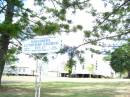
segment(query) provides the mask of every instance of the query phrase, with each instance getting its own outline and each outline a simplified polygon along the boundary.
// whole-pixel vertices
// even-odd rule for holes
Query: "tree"
[[[69,59],[65,65],[65,69],[68,73],[68,77],[71,77],[72,71],[73,66],[76,65],[76,61],[74,60],[72,59],[74,58],[69,58]]]
[[[112,52],[111,57],[110,64],[114,71],[115,69],[115,72],[118,72],[122,74],[123,73],[127,72],[128,74],[128,78],[130,78],[130,72],[129,74],[130,70],[130,59],[129,61],[130,57],[130,45],[128,44],[124,44],[126,45],[123,45],[120,47],[116,49]]]
[[[95,23],[96,21],[96,26],[94,26],[93,32],[97,33],[101,40],[102,39],[103,39],[104,36],[104,39],[109,40],[118,40],[118,41],[122,40],[126,40],[130,37],[128,37],[130,29],[129,30],[130,26],[129,24],[130,22],[129,12],[130,6],[129,7],[130,3],[129,0],[115,0],[117,1],[111,0],[101,0],[104,1],[104,4],[106,8],[109,7],[111,7],[111,10],[106,11],[101,14],[102,13],[97,13],[97,17]]]
[[[66,64],[65,65],[65,69],[68,73],[68,77],[71,77],[72,72],[73,68],[73,66],[76,66],[76,62],[77,62],[78,59],[81,65],[84,61],[84,59],[82,55],[84,52],[85,51],[79,50],[74,46],[72,47],[68,46],[64,46],[64,48],[59,52],[62,54],[63,54],[67,53],[69,57],[69,58]],[[77,60],[75,59],[76,57],[77,59]]]
[[[98,12],[95,8],[92,15],[95,16],[95,25],[92,30],[86,31],[87,34],[85,35],[89,36],[92,35],[93,32],[95,37],[95,35],[98,37],[93,40],[89,40],[87,39],[85,43],[81,44],[80,46],[90,43],[94,42],[97,46],[98,45],[102,46],[102,44],[98,43],[102,40],[113,40],[118,42],[119,41],[124,41],[122,42],[129,40],[130,28],[130,0],[102,0],[104,3],[105,8],[112,8],[103,12]],[[112,62],[111,64],[113,68],[116,72],[122,72],[120,73],[127,71],[128,73],[129,69],[129,62],[128,60],[129,56],[126,52],[129,52],[128,48],[125,44],[125,46],[122,46],[114,51],[112,54],[111,62]],[[114,49],[117,46],[113,46]],[[126,51],[125,50],[123,49],[127,49]],[[109,60],[108,56],[107,59]],[[118,47],[120,45],[119,43]]]
[[[82,30],[82,26],[78,25],[72,27],[72,23],[71,19],[67,18],[66,15],[68,12],[69,10],[69,12],[74,14],[76,11],[77,10],[82,10],[87,7],[91,7],[90,6],[89,0],[34,0],[35,2],[35,7],[38,7],[39,9],[39,13],[38,11],[34,11],[29,8],[25,8],[24,5],[25,0],[0,0],[0,17],[4,17],[2,18],[0,18],[0,86],[1,84],[1,80],[3,71],[6,61],[6,57],[9,49],[13,47],[9,45],[11,44],[19,50],[21,49],[21,43],[20,43],[22,40],[32,38],[37,35],[43,35],[54,34],[57,32],[61,33],[62,32],[67,32],[79,30]],[[14,42],[14,40],[16,41],[18,42]]]

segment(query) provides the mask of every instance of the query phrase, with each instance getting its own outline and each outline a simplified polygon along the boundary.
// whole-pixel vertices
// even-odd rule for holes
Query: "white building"
[[[114,77],[115,72],[112,69],[109,64],[109,62],[103,61],[103,55],[93,54],[92,56],[92,53],[86,53],[88,54],[86,58],[85,56],[85,63],[81,64],[78,62],[74,65],[76,66],[73,66],[72,74],[85,74],[100,75],[106,77]],[[43,76],[58,77],[59,77],[67,73],[67,71],[65,71],[65,65],[67,61],[67,57],[68,59],[67,55],[63,56],[59,56],[55,59],[50,61],[48,64],[44,64],[43,67]],[[91,71],[87,69],[89,67],[87,66],[92,64],[94,66],[93,71]]]
[[[29,75],[33,76],[35,73],[35,71],[28,67],[18,66],[12,66],[14,67],[7,65],[6,65],[4,69],[4,74],[11,75]]]
[[[113,77],[115,73],[110,66],[108,62],[103,61],[103,55],[93,54],[89,52],[88,51],[84,57],[85,57],[85,63],[81,64],[78,61],[73,68],[72,74],[85,74],[100,75],[108,77]],[[67,55],[58,55],[56,58],[52,59],[47,63],[45,63],[41,61],[39,64],[41,64],[42,68],[41,66],[42,76],[45,77],[59,77],[63,75],[61,74],[65,74],[68,72],[66,71],[65,70],[65,65],[67,61],[68,57]],[[10,73],[18,75],[34,75],[35,72],[36,62],[32,62],[32,63],[26,60],[28,60],[30,59],[26,57],[26,59],[25,63],[23,59],[22,60],[22,65],[16,65],[16,68],[14,69],[12,69],[8,66],[5,67],[4,73]],[[91,71],[87,69],[89,64],[92,64],[94,66],[93,71]],[[32,65],[29,65],[30,64]]]

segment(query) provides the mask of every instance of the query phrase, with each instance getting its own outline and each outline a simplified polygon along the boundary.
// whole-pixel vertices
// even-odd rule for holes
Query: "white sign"
[[[43,53],[58,52],[60,50],[61,46],[61,41],[59,37],[53,36],[40,36],[42,37],[33,38],[35,39],[30,39],[26,41],[23,42],[22,47],[22,52],[28,54],[30,54],[33,53],[31,54],[36,53]]]

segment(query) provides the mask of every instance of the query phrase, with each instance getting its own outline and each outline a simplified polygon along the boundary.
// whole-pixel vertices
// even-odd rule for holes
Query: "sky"
[[[79,32],[75,33],[71,32],[72,33],[67,34],[69,33],[62,33],[60,37],[61,37],[62,41],[62,43],[67,45],[70,46],[77,46],[83,43],[84,38],[84,34]],[[93,24],[92,22],[94,19],[93,17],[88,14],[87,14],[83,11],[78,11],[80,12],[76,12],[78,13],[74,15],[68,15],[70,19],[71,17],[72,19],[73,20],[75,24],[82,24],[85,28],[90,29],[91,29]],[[20,60],[19,60],[18,64],[19,66],[23,66],[32,67],[30,68],[35,69],[36,63],[36,62],[33,58],[27,57],[29,56],[22,53],[18,56]],[[43,63],[44,67],[46,64],[46,68],[48,68],[48,70],[52,68],[55,69],[59,68],[59,64],[61,67],[61,64],[66,63],[67,57],[68,59],[67,55],[61,56],[58,55],[56,58],[56,59],[50,61],[49,64]],[[98,56],[94,55],[96,56],[95,59],[91,59],[91,62],[88,58],[89,62],[87,63],[91,63],[96,61],[94,60],[98,60],[98,62],[100,65],[100,70],[101,70],[100,72],[104,70],[105,69],[104,73],[107,72],[105,73],[109,72],[108,68],[111,68],[107,65],[101,66],[103,64],[109,64],[102,61],[102,57],[104,57],[100,55]],[[102,12],[106,11],[107,10],[111,10],[111,8],[109,8],[105,9],[103,3],[102,4],[101,0],[92,0],[93,4],[94,4],[96,9]],[[30,8],[33,10],[37,10],[38,9],[34,7],[34,1],[32,0],[26,0],[25,7]],[[88,57],[88,54],[90,57],[90,52],[87,52],[86,56],[84,57]],[[86,47],[89,46],[88,44]]]

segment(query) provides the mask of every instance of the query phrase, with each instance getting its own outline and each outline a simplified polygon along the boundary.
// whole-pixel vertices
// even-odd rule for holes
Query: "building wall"
[[[114,72],[111,67],[110,67],[108,62],[103,61],[103,56],[101,55],[94,54],[90,53],[86,52],[88,53],[85,53],[84,58],[85,56],[85,63],[81,64],[78,62],[74,65],[77,65],[73,67],[73,72],[71,73],[76,74],[94,74],[98,75],[109,76],[109,77],[114,76],[115,73]],[[42,64],[42,76],[45,77],[45,76],[50,77],[48,76],[53,77],[59,77],[61,73],[67,73],[67,71],[65,71],[65,65],[67,61],[68,57],[67,55],[63,56],[59,55],[61,56],[56,57],[58,58],[53,59],[47,63],[45,63],[41,61],[40,64]],[[21,66],[22,67],[16,66],[18,67],[14,69],[16,70],[12,70],[7,66],[6,65],[4,72],[5,73],[11,72],[12,73],[17,74],[32,75],[34,74],[34,70],[31,69],[31,67]],[[93,72],[90,72],[87,68],[87,67],[89,64],[93,64],[94,66],[95,67]]]
[[[4,70],[4,74],[8,74],[12,75],[10,74],[15,75],[34,75],[34,73],[35,71],[30,69],[29,67],[18,67],[12,68],[9,66],[5,66]]]

